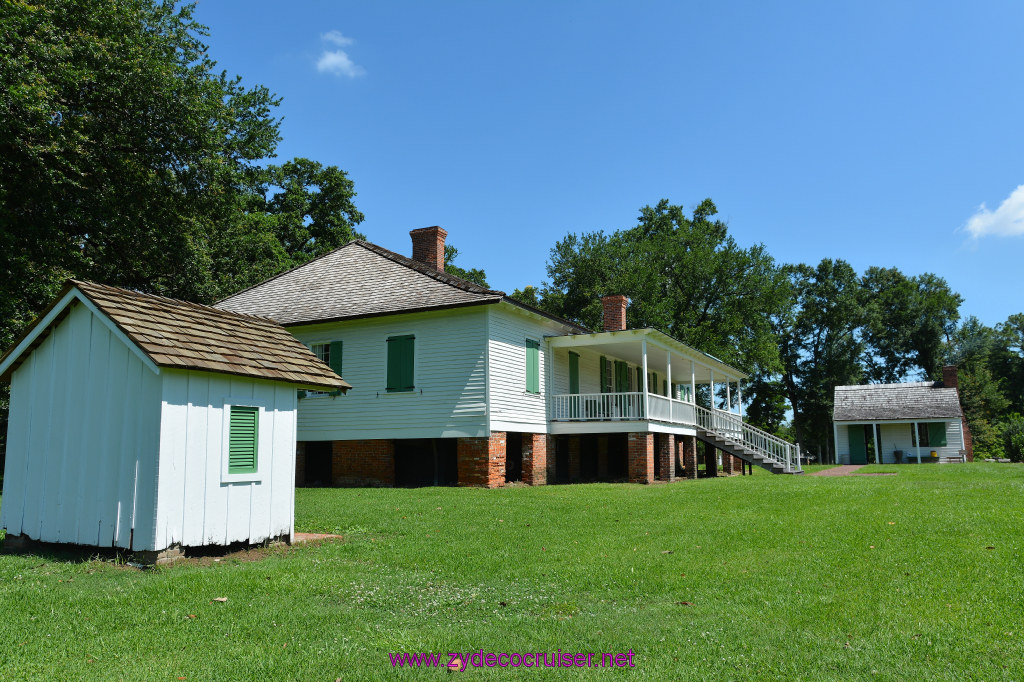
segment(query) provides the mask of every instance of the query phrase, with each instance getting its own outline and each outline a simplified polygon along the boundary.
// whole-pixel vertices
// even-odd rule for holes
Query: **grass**
[[[623,673],[640,679],[955,679],[1024,679],[1024,575],[1022,571],[1024,467],[988,463],[958,466],[883,466],[864,470],[898,470],[898,476],[825,478],[760,475],[649,486],[602,484],[492,490],[437,488],[425,489],[299,490],[295,501],[299,531],[344,533],[345,542],[267,551],[261,561],[236,560],[142,571],[103,561],[70,562],[35,556],[0,556],[0,679],[409,679],[449,674],[434,670],[393,670],[386,655],[393,651],[635,651],[635,668],[596,671],[584,669],[469,669],[466,676],[487,678],[576,679]]]

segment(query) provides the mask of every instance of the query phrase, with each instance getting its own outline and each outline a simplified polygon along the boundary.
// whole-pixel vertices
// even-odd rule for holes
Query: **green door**
[[[866,451],[864,425],[852,425],[848,427],[848,434],[850,453],[850,464],[867,464],[867,455]]]

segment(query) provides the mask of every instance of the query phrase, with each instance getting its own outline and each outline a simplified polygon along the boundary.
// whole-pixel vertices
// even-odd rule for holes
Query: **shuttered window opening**
[[[405,392],[414,390],[414,351],[415,337],[411,335],[389,337],[387,341],[387,392]]]
[[[329,342],[315,343],[310,345],[310,349],[317,357],[320,360],[326,364],[336,373],[342,377],[343,343],[341,340],[334,340]],[[329,392],[323,391],[300,391],[298,397],[303,398],[309,396],[328,395],[335,396],[342,395],[341,389]]]
[[[343,342],[340,340],[330,341],[329,348],[329,360],[328,364],[333,371],[340,376],[343,376],[342,372],[343,360]],[[329,393],[334,396],[342,395],[342,391],[339,389]]]
[[[540,344],[536,341],[527,338],[526,343],[526,391],[530,393],[540,393],[540,388],[539,350]]]
[[[571,350],[568,354],[569,364],[569,392],[572,394],[579,394],[580,390],[579,377],[579,355]]]
[[[612,392],[612,363],[604,356],[600,356],[601,392],[604,393],[608,393]]]
[[[230,406],[229,456],[229,474],[256,473],[258,465],[258,408],[246,406]]]

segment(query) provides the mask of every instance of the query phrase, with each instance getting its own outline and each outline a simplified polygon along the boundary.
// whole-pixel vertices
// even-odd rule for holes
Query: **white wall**
[[[912,439],[912,423],[885,423],[880,425],[882,463],[895,463],[894,450],[903,450],[903,462],[917,462],[917,451]],[[921,446],[922,463],[930,458],[930,453],[935,449],[940,458],[958,456],[961,446],[961,424],[959,420],[946,421],[947,447]],[[850,464],[850,453],[848,431],[848,424],[838,423],[836,450],[838,464]]]
[[[256,543],[293,533],[296,415],[296,388],[287,384],[212,373],[163,369],[162,406],[156,540],[158,549],[178,543],[185,546],[224,545],[236,542]],[[227,404],[261,406],[258,427],[257,474],[240,481],[226,482],[227,433],[226,428]]]
[[[298,339],[307,345],[338,340],[344,343],[342,375],[354,387],[344,396],[311,396],[298,401],[298,441],[454,437],[478,437],[487,435],[486,398],[487,368],[487,309],[495,306],[487,305],[433,312],[393,315],[334,323],[288,328]],[[414,393],[386,393],[387,337],[405,334],[415,334]]]
[[[12,535],[22,534],[34,540],[123,548],[153,549],[156,469],[159,433],[160,377],[144,365],[140,358],[83,304],[73,303],[66,318],[56,324],[13,374],[4,485],[0,524]]]

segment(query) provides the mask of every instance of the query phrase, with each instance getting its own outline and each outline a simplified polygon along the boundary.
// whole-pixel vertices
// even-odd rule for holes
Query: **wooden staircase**
[[[748,463],[758,466],[774,474],[802,474],[799,446],[788,442],[774,435],[745,423],[736,415],[718,410],[711,411],[698,406],[697,411],[698,422],[696,433],[698,439]]]

